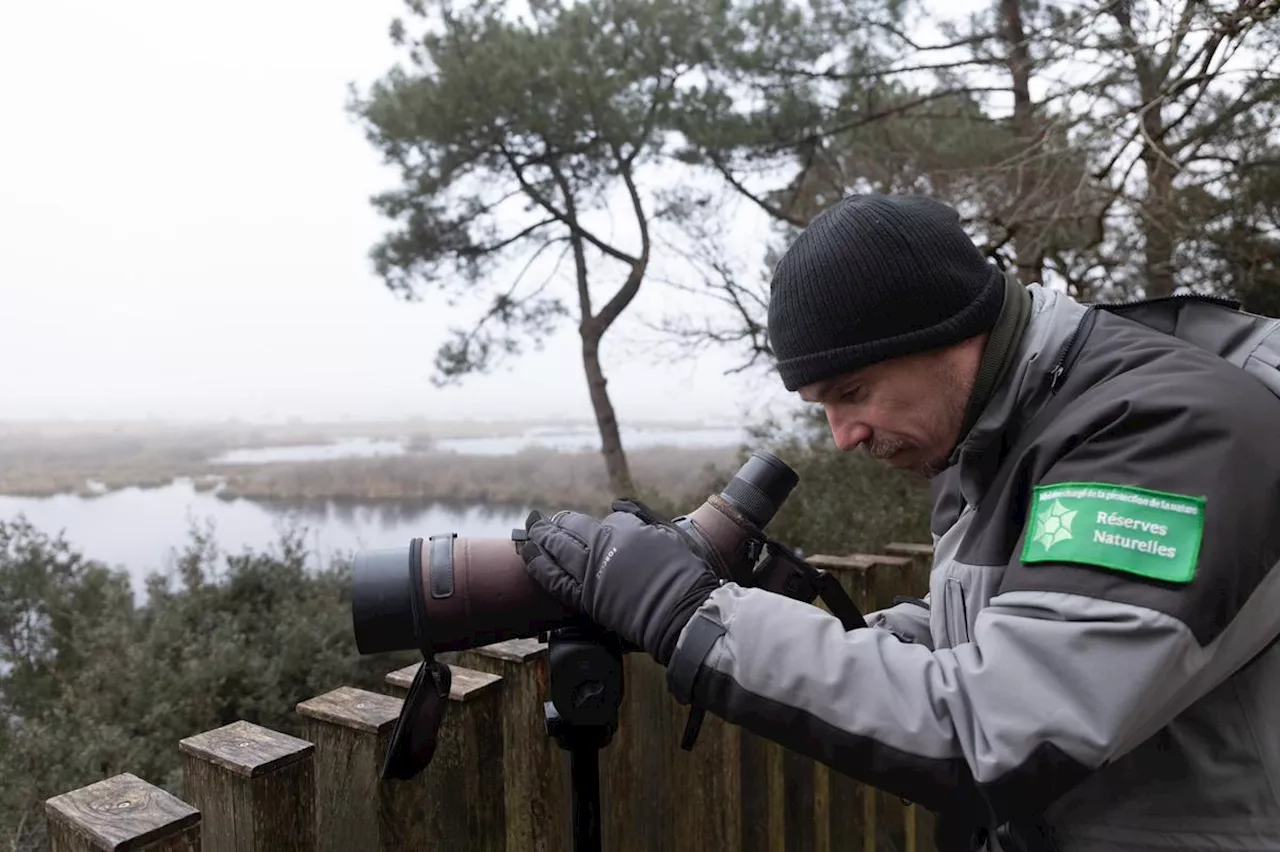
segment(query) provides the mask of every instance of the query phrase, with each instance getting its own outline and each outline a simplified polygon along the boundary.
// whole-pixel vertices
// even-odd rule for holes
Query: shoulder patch
[[[1203,531],[1205,498],[1114,484],[1085,482],[1068,482],[1034,487],[1021,559],[1024,563],[1065,562],[1092,565],[1172,583],[1189,583],[1195,574]]]

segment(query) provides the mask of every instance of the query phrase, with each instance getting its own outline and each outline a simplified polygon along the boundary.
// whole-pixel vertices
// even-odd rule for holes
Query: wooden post
[[[885,546],[886,553],[911,559],[913,564],[913,577],[912,584],[918,591],[909,593],[922,598],[928,589],[934,554],[933,546],[928,544],[906,543],[892,543]]]
[[[348,687],[342,687],[298,704],[296,710],[305,720],[306,738],[315,744],[314,764],[315,782],[315,834],[318,850],[340,850],[346,848],[391,849],[396,841],[420,840],[426,849],[425,812],[398,812],[394,805],[399,782],[383,782],[378,775],[400,708],[401,700]]]
[[[747,732],[710,713],[703,715],[703,723],[691,752],[679,746],[689,719],[689,707],[680,705],[666,688],[666,671],[652,659],[644,658],[644,664],[653,668],[662,683],[662,696],[667,705],[671,735],[666,743],[652,743],[671,752],[671,797],[673,844],[677,852],[683,849],[742,849],[742,778],[740,773],[742,736]]]
[[[179,747],[184,756],[184,794],[203,814],[202,852],[311,852],[315,849],[313,807],[315,788],[312,743],[241,720],[179,741]]]
[[[548,645],[535,639],[515,639],[464,651],[459,656],[460,664],[475,670],[500,676],[504,684],[500,701],[503,733],[503,771],[506,800],[507,852],[561,852],[572,848],[572,815],[570,807],[569,755],[546,732],[544,702],[550,699]]]
[[[123,773],[48,799],[45,803],[46,821],[51,852],[101,852],[127,849],[133,852],[199,852],[201,840],[201,814],[195,807],[130,773]]]
[[[818,812],[815,816],[819,838],[816,847],[831,850],[856,849],[871,852],[885,848],[908,848],[916,828],[915,809],[908,809],[899,798],[856,781],[815,761],[813,768],[815,788],[818,792]],[[805,558],[807,563],[831,572],[863,614],[890,606],[895,595],[922,595],[913,585],[913,561],[907,557],[876,554],[849,554],[844,556],[820,555]]]
[[[408,781],[382,781],[380,771],[402,704],[401,698],[344,686],[299,704],[296,711],[306,720],[307,739],[315,743],[317,850],[369,849],[470,850],[500,852],[505,849],[504,804],[501,773],[502,747],[496,700],[487,700],[497,692],[498,678],[455,670],[450,699],[438,736],[433,762],[421,773]]]
[[[899,595],[922,596],[928,587],[920,588],[913,570],[915,563],[909,557],[874,554],[850,554],[842,556],[817,555],[805,559],[810,564],[828,571],[839,580],[863,614],[891,606],[894,597]]]
[[[676,784],[677,755],[683,728],[683,717],[677,722],[676,703],[667,688],[664,669],[644,652],[626,654],[623,661],[625,691],[621,704],[617,731],[611,744],[600,752],[602,808],[604,816],[603,847],[619,852],[680,852],[685,848],[701,848],[684,842],[677,834],[677,800],[683,789]],[[712,848],[735,848],[730,844],[715,843]],[[717,820],[716,815],[704,814],[703,819]]]
[[[932,559],[934,551],[932,544],[895,542],[886,545],[884,549],[887,554],[916,558]]]

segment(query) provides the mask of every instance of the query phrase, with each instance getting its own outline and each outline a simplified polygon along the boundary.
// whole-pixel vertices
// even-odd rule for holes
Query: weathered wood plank
[[[102,852],[106,850],[135,850],[139,852],[199,852],[201,839],[201,815],[198,809],[131,773],[123,773],[53,797],[45,801],[46,821],[51,852]]]
[[[340,688],[300,703],[295,709],[305,722],[305,738],[314,744],[315,800],[315,833],[317,849],[325,852],[356,848],[378,850],[390,848],[389,835],[402,836],[420,825],[388,826],[395,814],[388,805],[390,786],[379,779],[379,772],[401,705],[398,699],[348,687]]]
[[[623,658],[624,690],[614,742],[600,752],[602,808],[605,822],[602,833],[603,847],[620,852],[675,852],[679,849],[674,832],[675,754],[683,728],[677,730],[671,709],[674,700],[666,690],[664,669],[644,653],[630,653]]]
[[[178,744],[183,756],[185,797],[203,813],[202,845],[204,852],[309,852],[315,848],[313,807],[315,791],[313,743],[241,720],[185,739]]]
[[[678,746],[689,717],[689,707],[680,705],[667,691],[665,697],[670,715],[671,741],[662,745],[672,753],[672,825],[675,849],[741,849],[742,805],[741,775],[731,769],[741,764],[740,749],[742,730],[711,714],[704,715],[698,737],[692,751],[685,751]]]
[[[885,545],[884,549],[886,553],[899,556],[932,558],[935,550],[931,544],[894,542]]]
[[[923,849],[919,844],[922,835],[932,842],[932,815],[920,808],[906,805],[897,797],[855,781],[814,761],[815,789],[828,791],[829,803],[816,799],[818,810],[826,812],[824,841],[824,823],[821,813],[815,815],[819,836],[816,844],[833,850],[860,849],[869,852],[884,849]],[[830,571],[863,614],[891,606],[896,595],[922,596],[927,590],[927,572],[922,583],[917,562],[905,555],[873,554],[820,555],[805,558],[809,564]],[[823,609],[822,601],[814,601]]]
[[[449,700],[456,702],[464,702],[474,700],[484,695],[487,691],[498,688],[503,682],[502,677],[489,673],[477,671],[457,665],[450,665],[451,676]],[[394,696],[402,699],[407,696],[413,680],[422,664],[415,663],[392,672],[385,676],[386,682]]]
[[[892,543],[885,546],[886,553],[909,558],[913,561],[912,579],[911,584],[912,590],[904,593],[920,597],[924,597],[928,590],[934,555],[934,547],[930,544],[902,543]]]
[[[504,684],[500,701],[503,733],[503,774],[506,799],[507,852],[561,852],[572,848],[572,816],[570,808],[569,756],[546,731],[544,703],[550,698],[548,644],[534,639],[514,639],[461,652],[461,663],[472,669],[500,676]]]
[[[315,743],[316,802],[316,834],[318,850],[368,849],[469,850],[500,852],[505,849],[504,798],[501,773],[502,743],[495,678],[459,676],[456,671],[451,696],[438,736],[436,752],[429,767],[409,781],[382,781],[380,771],[403,699],[344,686],[299,704],[297,710],[306,721],[307,739]]]

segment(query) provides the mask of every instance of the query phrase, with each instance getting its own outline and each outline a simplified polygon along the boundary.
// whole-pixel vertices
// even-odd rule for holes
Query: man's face
[[[983,339],[975,338],[952,347],[888,360],[798,390],[801,399],[823,405],[835,444],[844,452],[864,447],[869,455],[896,467],[931,477],[940,472],[959,437],[981,357]]]

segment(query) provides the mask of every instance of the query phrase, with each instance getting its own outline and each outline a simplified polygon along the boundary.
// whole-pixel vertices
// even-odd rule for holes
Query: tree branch
[[[816,143],[825,138],[849,131],[908,111],[920,105],[956,95],[983,92],[999,92],[1008,91],[1006,86],[977,86],[939,90],[887,108],[869,113],[847,122],[837,124],[794,141],[767,149],[767,153],[774,154],[804,143]]]
[[[732,173],[716,153],[708,153],[709,159],[717,170],[730,185],[744,197],[774,218],[781,220],[797,227],[803,227],[807,225],[807,221],[783,210],[755,194],[745,187]]]
[[[558,209],[547,200],[526,178],[522,165],[517,162],[514,156],[504,144],[499,144],[498,148],[506,159],[528,197],[571,231],[586,240],[602,252],[627,264],[633,264],[637,262],[636,258],[603,241],[582,227],[577,219]]]
[[[626,186],[641,235],[642,246],[640,256],[632,266],[624,283],[601,310],[596,319],[601,333],[612,325],[634,298],[640,288],[650,255],[650,240],[648,223],[639,194],[629,167],[623,166],[621,170],[621,176]]]

